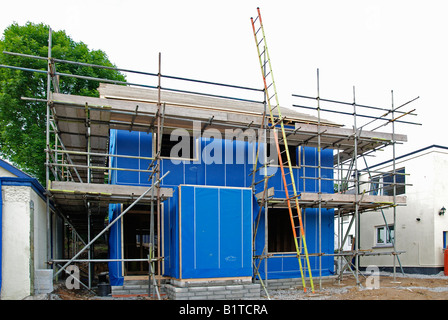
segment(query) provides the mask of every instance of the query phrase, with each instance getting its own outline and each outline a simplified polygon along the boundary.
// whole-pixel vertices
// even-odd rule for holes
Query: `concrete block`
[[[38,269],[36,270],[35,271],[34,280],[34,284],[35,294],[49,293],[53,292],[53,270],[51,269]]]
[[[190,300],[207,300],[207,296],[191,296],[187,299]]]
[[[137,290],[141,289],[141,286],[139,285],[131,285],[125,284],[123,287],[123,289],[128,290]]]
[[[189,290],[189,288],[177,287],[173,287],[173,291],[176,293],[188,292]]]
[[[205,292],[207,291],[207,287],[191,287],[190,289],[189,287],[189,292],[195,293],[196,292]]]
[[[225,287],[221,286],[211,286],[207,287],[207,290],[210,291],[220,291],[225,290]]]
[[[123,288],[123,286],[111,286],[111,290],[113,291],[114,290],[122,290]]]
[[[239,288],[243,289],[243,287],[238,285],[229,285],[225,286],[226,290],[233,290]]]
[[[191,296],[191,294],[187,292],[182,292],[178,293],[174,293],[172,294],[175,298],[180,299],[178,298],[183,298]]]
[[[126,295],[130,294],[130,291],[128,290],[114,290],[113,292],[112,290],[112,295]]]
[[[146,289],[147,290],[143,289],[136,289],[132,290],[129,290],[131,295],[132,294],[146,295],[148,294],[148,290]],[[155,294],[155,292],[152,293]]]

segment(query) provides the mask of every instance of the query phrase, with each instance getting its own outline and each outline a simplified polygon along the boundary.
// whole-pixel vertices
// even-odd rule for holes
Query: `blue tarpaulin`
[[[121,248],[121,221],[118,221],[113,224],[109,230],[109,259],[122,259]],[[123,285],[122,262],[118,261],[110,261],[108,263],[110,284],[113,286],[119,286]],[[121,212],[121,205],[115,204],[111,204],[109,207],[109,222],[113,221]]]

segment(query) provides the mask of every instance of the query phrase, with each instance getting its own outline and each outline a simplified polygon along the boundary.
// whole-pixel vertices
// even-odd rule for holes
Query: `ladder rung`
[[[257,47],[258,46],[263,42],[264,38],[260,38],[262,39],[257,43]]]
[[[277,118],[277,120],[272,124],[275,126],[283,121],[284,117],[280,117],[282,118]],[[275,108],[271,108],[271,113],[274,109]]]
[[[269,97],[269,102],[275,95],[276,97],[276,93],[273,94],[273,95]]]
[[[265,68],[268,62],[269,61],[265,61],[262,66],[263,70]]]
[[[265,52],[265,50],[264,50],[260,53],[259,57],[261,58]]]
[[[255,33],[255,34],[259,34],[257,33],[262,29],[261,25]],[[257,18],[258,18],[258,17],[257,16]]]
[[[268,162],[264,164],[263,165],[258,167],[255,169],[250,171],[249,176],[250,176],[262,169],[270,165],[272,163]]]

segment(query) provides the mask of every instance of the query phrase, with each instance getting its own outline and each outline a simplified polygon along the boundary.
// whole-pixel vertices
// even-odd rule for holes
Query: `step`
[[[122,297],[143,296],[147,296],[148,294],[148,286],[149,280],[124,280],[124,282],[122,286],[112,286],[111,288],[111,292],[113,297]]]

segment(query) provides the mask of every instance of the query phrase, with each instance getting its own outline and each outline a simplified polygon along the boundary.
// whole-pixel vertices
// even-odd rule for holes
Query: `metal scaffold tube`
[[[108,230],[118,221],[135,205],[148,193],[163,180],[164,177],[169,174],[169,170],[160,178],[149,188],[141,195],[130,205],[111,222],[96,236],[88,243],[70,260],[60,269],[55,273],[54,277],[55,277],[63,270],[75,260],[80,254],[86,250],[99,238]]]
[[[46,149],[50,149],[50,104],[51,82],[51,68],[50,64],[52,44],[52,29],[49,27],[48,50],[47,88],[47,92],[46,99],[47,97],[46,110]],[[47,261],[51,260],[53,256],[52,255],[51,230],[51,222],[50,199],[50,194],[46,191],[46,207],[47,241]],[[46,190],[50,189],[50,156],[49,152],[46,152],[46,161],[45,165],[46,169]]]

